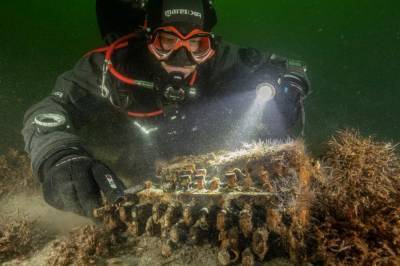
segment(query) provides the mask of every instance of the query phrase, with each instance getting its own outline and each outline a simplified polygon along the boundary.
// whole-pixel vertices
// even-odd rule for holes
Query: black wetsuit
[[[253,49],[241,48],[223,41],[218,37],[215,43],[216,56],[198,68],[198,78],[196,84],[201,96],[194,101],[181,104],[177,115],[169,115],[143,119],[132,119],[126,115],[126,109],[120,110],[107,98],[102,98],[100,88],[104,56],[102,52],[91,53],[80,60],[73,69],[59,76],[52,94],[29,109],[25,114],[23,134],[26,145],[26,150],[31,156],[33,169],[36,175],[41,175],[40,168],[46,160],[54,154],[79,150],[90,151],[97,159],[107,162],[113,170],[133,174],[151,166],[155,160],[181,154],[203,152],[222,147],[229,148],[231,144],[250,139],[283,138],[292,134],[292,130],[299,120],[302,108],[302,99],[307,93],[309,86],[305,72],[288,66],[288,60],[269,54],[263,54]],[[144,39],[130,41],[129,47],[117,50],[113,57],[113,61],[118,70],[126,75],[137,79],[151,81],[157,80],[163,70],[157,64],[148,50]],[[109,76],[106,86],[116,95],[122,96],[129,94],[131,98],[130,111],[149,112],[158,109],[157,96],[154,92],[138,87],[125,84]],[[256,84],[272,80],[277,86],[277,94],[272,102],[267,103],[262,111],[262,115],[251,123],[248,122],[256,117],[256,113],[247,113],[254,102]],[[33,119],[38,115],[48,113],[62,114],[68,121],[63,127],[47,131],[39,130]],[[303,93],[283,82],[278,86],[277,80],[289,71],[302,80]],[[158,129],[146,135],[139,129],[138,124],[149,129]]]

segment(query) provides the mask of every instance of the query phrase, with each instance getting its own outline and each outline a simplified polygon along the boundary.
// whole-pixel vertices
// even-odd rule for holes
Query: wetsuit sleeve
[[[86,153],[85,149],[79,137],[76,135],[75,130],[86,124],[96,113],[100,105],[105,102],[100,96],[98,90],[99,79],[101,78],[100,55],[98,55],[82,58],[72,70],[67,72],[58,77],[54,89],[51,94],[40,102],[31,107],[25,114],[23,123],[24,125],[22,132],[24,139],[26,152],[30,155],[32,163],[32,167],[35,174],[40,177],[40,168],[45,160],[54,154],[63,152],[67,153]],[[64,122],[54,127],[46,122],[47,117],[55,116],[61,117]],[[38,117],[42,117],[41,121]]]
[[[301,119],[304,126],[304,117],[303,100],[309,95],[311,88],[307,73],[307,68],[303,62],[282,57],[272,53],[261,52],[257,49],[240,47],[217,39],[215,47],[217,56],[213,59],[210,73],[211,77],[212,86],[220,94],[225,94],[234,93],[234,91],[255,90],[258,84],[267,82],[273,84],[276,89],[276,94],[274,99],[274,103],[277,107],[274,114],[270,113],[270,117],[280,117],[279,128],[278,133],[272,135],[280,137],[289,136],[288,132],[294,128]],[[269,121],[267,123],[276,125],[277,123]],[[265,108],[266,112],[271,112],[271,109]]]
[[[272,79],[276,80],[287,74],[292,74],[303,80],[304,94],[307,95],[310,91],[310,83],[307,74],[305,63],[300,61],[286,58],[272,53],[262,52],[256,49],[240,47],[234,44],[226,42],[219,38],[217,38],[215,43],[216,55],[214,59],[212,60],[210,69],[210,81],[213,83],[231,83],[230,81],[239,84],[238,82],[242,82],[250,84],[252,81],[257,82],[260,80]]]

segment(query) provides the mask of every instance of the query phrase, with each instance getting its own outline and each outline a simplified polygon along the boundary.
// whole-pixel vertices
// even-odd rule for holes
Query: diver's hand
[[[101,207],[101,196],[100,191],[103,191],[107,199],[113,203],[123,196],[124,186],[120,179],[118,179],[112,171],[102,163],[94,159],[89,156],[72,154],[60,159],[55,163],[49,166],[45,167],[42,178],[43,184],[43,193],[45,201],[52,206],[58,209],[72,212],[90,217],[93,215],[93,209]]]

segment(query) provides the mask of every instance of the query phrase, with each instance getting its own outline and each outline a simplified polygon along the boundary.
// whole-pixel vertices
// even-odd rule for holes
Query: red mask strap
[[[192,75],[191,79],[189,83],[190,86],[193,86],[195,83],[197,79],[197,71],[196,69]]]

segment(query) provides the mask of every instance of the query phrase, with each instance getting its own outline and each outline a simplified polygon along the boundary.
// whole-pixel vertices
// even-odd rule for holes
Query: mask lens
[[[160,48],[165,51],[168,52],[174,49],[179,39],[178,38],[178,37],[172,34],[165,32],[160,32],[159,35]]]
[[[190,53],[191,51],[194,56],[201,56],[207,53],[208,53],[211,48],[211,44],[210,39],[208,36],[199,36],[189,39],[189,41]]]
[[[184,46],[191,54],[194,60],[199,64],[203,62],[213,55],[214,52],[211,46],[211,35],[207,33],[197,29],[185,36],[173,27],[164,27],[157,30],[155,34],[152,42],[149,46],[149,48],[154,55],[160,60],[165,60],[175,51]]]

